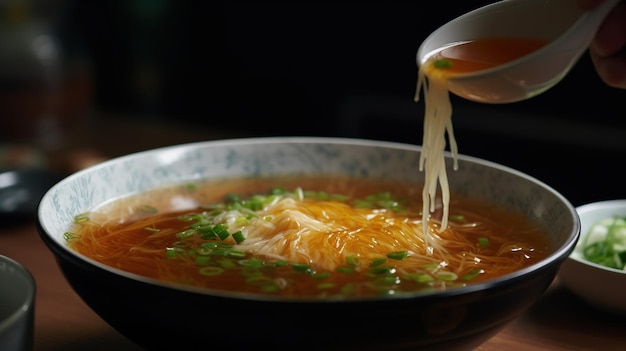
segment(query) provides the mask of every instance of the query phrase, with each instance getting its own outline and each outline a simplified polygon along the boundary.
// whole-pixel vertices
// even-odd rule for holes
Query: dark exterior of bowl
[[[140,346],[150,350],[173,349],[182,350],[203,345],[208,349],[248,350],[266,347],[279,350],[471,350],[490,338],[509,322],[528,308],[539,299],[554,279],[565,256],[532,272],[502,281],[448,291],[442,294],[357,301],[300,301],[282,302],[270,300],[229,297],[193,292],[151,284],[112,273],[78,259],[50,239],[38,222],[38,229],[43,240],[49,246],[66,278],[78,295],[102,318],[114,328]]]

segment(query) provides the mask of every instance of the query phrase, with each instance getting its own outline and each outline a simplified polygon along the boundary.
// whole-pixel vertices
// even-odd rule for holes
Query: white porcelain
[[[469,100],[485,103],[508,103],[523,100],[538,95],[555,85],[565,76],[586,50],[604,18],[620,0],[607,0],[601,5],[590,11],[585,11],[578,6],[576,0],[504,0],[479,8],[454,19],[438,29],[424,40],[417,52],[417,62],[420,66],[433,52],[452,43],[489,37],[535,37],[551,41],[548,45],[524,57],[488,70],[457,76],[449,80],[449,89],[452,93]]]
[[[30,272],[22,265],[18,262],[6,256],[0,255],[0,350],[5,351],[32,351],[33,345],[34,313],[36,289],[35,281]]]
[[[585,260],[582,255],[582,244],[591,226],[599,220],[616,216],[626,216],[626,199],[608,200],[583,205],[576,208],[580,218],[581,226],[581,232],[577,246],[560,268],[558,278],[567,288],[590,304],[601,309],[617,313],[626,313],[626,271],[605,267]]]

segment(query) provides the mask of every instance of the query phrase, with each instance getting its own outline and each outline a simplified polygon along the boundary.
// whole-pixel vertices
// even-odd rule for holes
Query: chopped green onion
[[[66,241],[71,241],[76,239],[80,237],[81,236],[77,234],[72,232],[65,232],[63,236]]]
[[[89,213],[82,213],[80,214],[75,216],[74,219],[74,223],[80,223],[85,222],[90,220]]]
[[[281,186],[278,186],[271,189],[270,189],[269,193],[272,195],[283,195],[289,192],[287,190],[286,188]]]
[[[408,274],[406,278],[421,284],[426,283],[433,282],[435,278],[431,275],[427,273],[417,272],[418,273],[414,273]]]
[[[251,258],[249,259],[241,260],[240,259],[239,264],[245,267],[256,268],[260,268],[264,266],[264,264],[262,260],[258,258]]]
[[[358,266],[360,261],[359,256],[355,255],[348,255],[350,256],[346,256],[346,263],[351,266]]]
[[[326,282],[324,283],[318,284],[316,287],[320,289],[327,289],[331,288],[335,286],[335,284],[330,282]]]
[[[298,263],[294,263],[293,265],[292,263],[292,268],[297,271],[304,272],[309,272],[311,271],[311,267],[307,264]]]
[[[225,240],[231,234],[228,232],[228,228],[226,225],[222,224],[216,224],[212,229],[215,234],[221,239],[219,240]]]
[[[330,277],[330,272],[326,272],[328,271],[324,272],[313,272],[310,276],[316,279],[326,279]]]
[[[212,250],[211,253],[214,256],[221,256],[225,257],[229,255],[230,249],[226,248],[216,248]]]
[[[440,280],[449,281],[454,281],[458,279],[458,277],[455,273],[451,272],[447,272],[443,271],[445,272],[437,272],[437,276]]]
[[[390,274],[395,272],[395,268],[394,268],[390,266],[379,266],[375,267],[371,267],[369,271],[369,273],[376,274],[376,275],[381,274]]]
[[[387,254],[387,257],[391,259],[397,260],[401,260],[407,258],[408,256],[408,251],[399,251],[395,252],[391,252]]]
[[[450,68],[452,66],[452,62],[448,60],[443,59],[439,59],[434,62],[434,66],[435,68],[444,69]]]
[[[238,250],[229,250],[228,249],[227,254],[229,257],[241,258],[245,258],[246,257],[246,253],[244,251]]]
[[[373,282],[377,285],[381,285],[386,286],[395,285],[401,282],[400,281],[396,276],[380,276],[382,277],[377,277],[375,281]]]
[[[206,265],[210,263],[211,262],[211,258],[207,256],[197,256],[195,259],[196,264],[201,265]]]
[[[355,293],[356,289],[356,285],[353,283],[348,283],[341,287],[341,293],[344,295],[351,295]]]
[[[479,275],[485,272],[481,269],[475,268],[468,273],[462,276],[461,279],[462,279],[466,281],[470,281],[477,277]]]
[[[263,199],[259,198],[253,198],[249,199],[244,202],[244,207],[250,210],[254,211],[258,211],[263,209]]]
[[[240,226],[244,226],[248,224],[249,220],[248,216],[240,216],[236,218],[235,223],[236,225]]]
[[[194,233],[195,235],[196,231],[195,229],[187,229],[186,231],[180,232],[176,234],[176,237],[180,239],[185,239],[190,238]]]
[[[221,274],[224,272],[224,269],[219,267],[213,266],[209,266],[207,267],[203,267],[198,270],[199,274],[206,276],[213,276]]]
[[[226,269],[230,269],[234,268],[236,264],[232,260],[228,259],[222,259],[218,261],[218,263],[222,268]]]
[[[353,266],[341,266],[337,267],[337,272],[344,273],[354,273],[357,271],[355,267]]]
[[[248,268],[242,271],[242,275],[246,277],[246,281],[252,283],[264,280],[266,281],[271,279],[263,274],[259,269],[253,268],[248,267]]]
[[[185,251],[179,248],[173,247],[169,247],[167,248],[166,249],[166,257],[169,258],[175,258],[179,256],[180,255],[185,253]]]
[[[238,244],[244,241],[245,240],[245,236],[243,234],[241,230],[232,234],[232,236],[236,243],[238,243]]]
[[[275,292],[279,290],[280,290],[279,287],[273,284],[266,284],[261,287],[261,291],[267,293]]]
[[[603,219],[593,224],[586,236],[582,248],[583,258],[594,263],[611,268],[622,270],[626,270],[626,217],[621,217],[615,216],[615,217]]]
[[[388,259],[380,257],[382,258],[375,258],[371,261],[369,266],[372,267],[380,266],[381,265],[386,263]]]
[[[140,207],[140,211],[147,213],[155,213],[157,212],[157,208],[153,206],[149,205],[143,205]]]
[[[274,265],[277,267],[285,267],[289,265],[290,264],[286,261],[282,260],[278,260],[274,262]]]
[[[188,247],[192,245],[192,243],[188,241],[186,241],[180,240],[182,241],[177,241],[172,244],[173,247],[180,248],[184,248]]]
[[[482,248],[487,248],[489,245],[489,239],[485,237],[479,237],[478,240],[478,245]]]
[[[252,284],[258,285],[267,284],[272,282],[271,278],[268,277],[263,275],[260,271],[256,270],[255,272],[254,270],[254,274],[249,274],[250,272],[248,274],[246,280],[247,283]]]
[[[241,201],[241,198],[239,194],[238,194],[231,193],[226,195],[225,202],[230,203],[236,203]]]

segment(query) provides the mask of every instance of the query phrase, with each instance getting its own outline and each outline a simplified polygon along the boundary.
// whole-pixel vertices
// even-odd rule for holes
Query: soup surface
[[[442,203],[438,203],[429,217],[428,226],[432,248],[426,245],[422,219],[421,184],[339,177],[338,176],[223,179],[172,185],[112,202],[76,217],[74,228],[65,235],[69,245],[75,250],[101,263],[126,271],[172,283],[214,289],[296,297],[316,297],[339,298],[402,294],[407,292],[441,290],[484,281],[530,265],[546,257],[550,249],[545,232],[521,216],[474,200],[456,196],[451,199],[449,221],[446,229],[441,231]]]

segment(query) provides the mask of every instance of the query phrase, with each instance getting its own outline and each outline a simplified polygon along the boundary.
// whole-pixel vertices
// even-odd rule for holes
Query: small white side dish
[[[29,351],[33,349],[34,310],[36,287],[35,281],[31,274],[26,268],[16,261],[8,257],[0,255],[0,350],[5,351]]]
[[[582,255],[583,245],[592,225],[601,220],[615,216],[626,217],[626,199],[621,200],[607,200],[583,205],[576,208],[581,224],[581,231],[578,243],[574,250],[560,268],[558,277],[561,283],[574,293],[586,301],[591,305],[604,310],[615,313],[626,314],[626,271],[607,267],[585,260]]]

